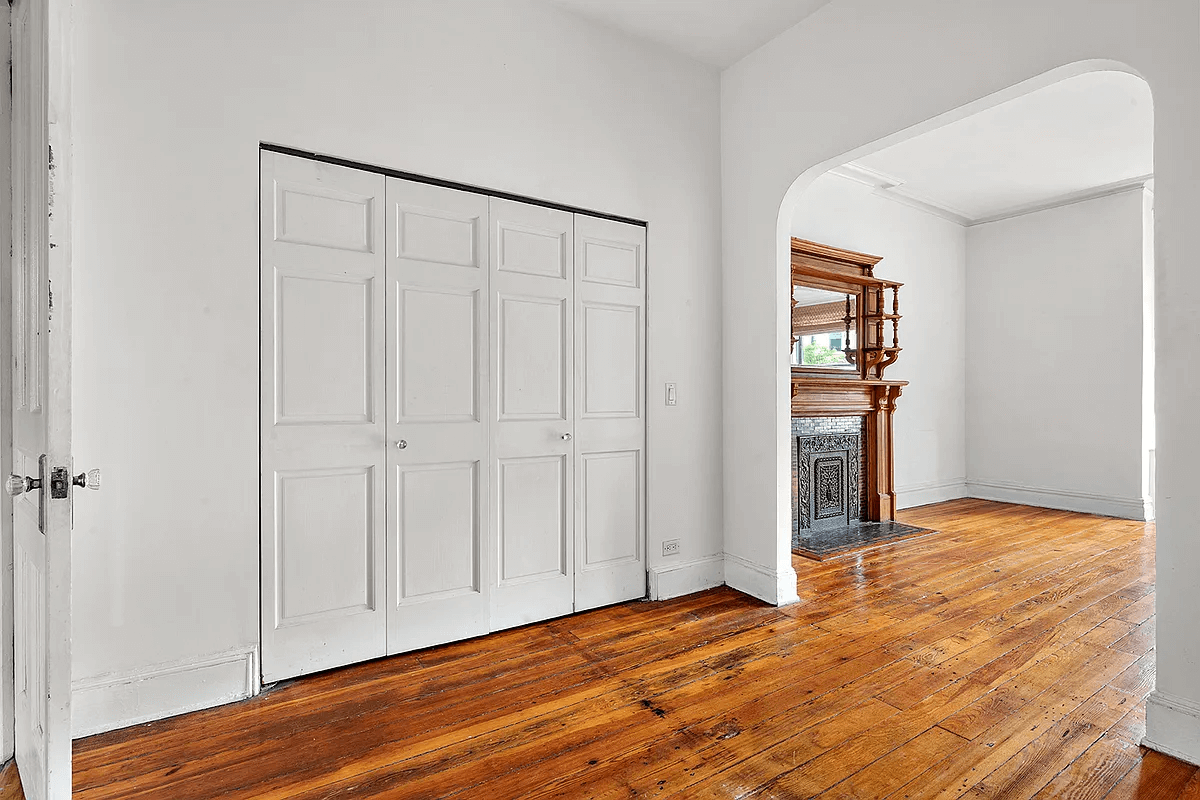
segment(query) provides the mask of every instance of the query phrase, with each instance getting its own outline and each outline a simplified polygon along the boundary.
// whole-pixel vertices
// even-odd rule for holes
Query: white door
[[[384,177],[375,174],[264,151],[261,155],[261,600],[263,679],[268,682],[381,656],[386,653],[385,561],[386,499],[386,423],[384,373]]]
[[[581,215],[575,215],[575,354],[576,542],[575,611],[580,611],[644,596],[647,588],[644,555],[645,325],[645,228]]]
[[[14,637],[16,757],[24,793],[29,800],[61,800],[71,794],[71,489],[71,326],[71,151],[69,107],[69,4],[39,0],[18,0],[12,9],[13,163],[12,354],[14,472],[6,487],[14,496]],[[51,169],[46,153],[54,154]]]
[[[387,290],[388,521],[388,653],[395,653],[483,634],[488,630],[487,546],[486,542],[489,428],[488,415],[488,199],[483,196],[387,178]]]
[[[491,199],[491,340],[493,384],[493,439],[490,517],[492,564],[491,630],[497,630],[571,613],[574,607],[574,442],[573,217],[569,212]]]

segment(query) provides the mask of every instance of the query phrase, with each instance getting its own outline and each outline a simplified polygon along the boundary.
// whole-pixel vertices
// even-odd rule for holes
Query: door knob
[[[5,485],[6,491],[9,495],[14,497],[28,491],[41,488],[41,480],[28,477],[24,477],[14,474],[10,474]]]
[[[407,441],[403,439],[396,441],[396,448],[402,450],[406,449],[408,445]]]
[[[563,433],[561,437],[562,441],[570,441],[572,438],[572,434],[570,433]]]
[[[101,472],[98,468],[85,472],[73,477],[72,482],[74,486],[98,491],[101,487]]]

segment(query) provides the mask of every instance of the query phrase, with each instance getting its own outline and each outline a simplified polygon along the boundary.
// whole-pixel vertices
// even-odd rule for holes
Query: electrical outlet
[[[662,545],[662,552],[663,556],[667,556],[678,555],[680,551],[680,541],[677,539],[665,540]]]

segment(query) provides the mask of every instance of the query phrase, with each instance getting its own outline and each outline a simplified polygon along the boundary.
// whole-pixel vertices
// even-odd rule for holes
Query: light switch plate
[[[665,404],[668,406],[673,406],[677,405],[677,391],[675,383],[666,383]]]

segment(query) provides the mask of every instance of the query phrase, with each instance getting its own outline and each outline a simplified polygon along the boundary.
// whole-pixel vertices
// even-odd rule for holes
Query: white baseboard
[[[968,480],[966,487],[968,497],[1086,513],[1144,521],[1147,511],[1145,501],[1141,498],[1126,498],[1095,494],[1033,487],[1006,482]]]
[[[260,687],[257,646],[205,657],[155,666],[129,673],[105,675],[72,682],[72,734],[75,739],[240,700],[258,694]]]
[[[1146,723],[1147,731],[1142,744],[1152,749],[1194,765],[1200,765],[1200,704],[1155,690],[1151,692],[1146,701]]]
[[[799,598],[797,591],[797,574],[791,566],[774,571],[735,555],[726,553],[725,557],[725,583],[731,587],[771,604],[780,606],[798,602]]]
[[[725,556],[719,554],[681,563],[652,567],[648,570],[649,586],[649,600],[665,600],[724,585]]]
[[[929,482],[899,487],[896,490],[898,508],[903,509],[943,502],[967,497],[967,484],[964,477],[947,481]]]

